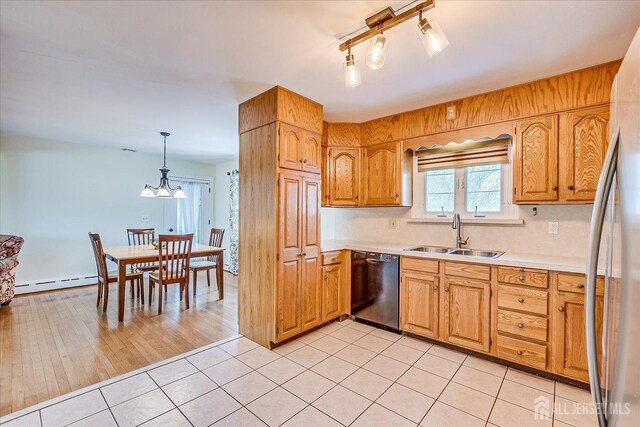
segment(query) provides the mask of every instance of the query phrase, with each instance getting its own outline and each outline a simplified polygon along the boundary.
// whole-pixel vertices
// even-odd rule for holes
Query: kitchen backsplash
[[[523,253],[586,257],[592,205],[558,206],[537,205],[538,214],[534,216],[532,207],[519,207],[519,215],[524,221],[523,225],[462,224],[462,238],[470,237],[468,247],[472,248],[508,251]],[[321,212],[323,225],[322,232],[322,239],[353,240],[404,244],[408,246],[424,244],[447,246],[455,246],[455,232],[449,223],[407,223],[411,216],[410,208],[323,208]],[[551,220],[559,223],[558,235],[548,234],[548,224]],[[391,230],[389,223],[390,218],[396,219],[396,228]]]

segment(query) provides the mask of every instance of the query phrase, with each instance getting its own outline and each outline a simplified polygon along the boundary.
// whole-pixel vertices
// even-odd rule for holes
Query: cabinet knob
[[[560,306],[559,305],[558,310],[559,312],[563,312],[565,311],[564,307]]]
[[[302,256],[306,256],[307,255],[304,251],[301,255]]]
[[[517,355],[521,356],[523,355],[523,351],[521,350],[517,350]]]
[[[448,286],[447,288],[446,286],[444,289],[445,292],[448,292],[449,290]]]
[[[434,291],[437,291],[438,290],[438,286],[436,285],[434,285],[433,288]]]
[[[524,281],[525,280],[525,276],[521,275],[520,274],[519,279],[520,281]]]
[[[522,272],[526,271],[525,270],[524,267],[521,267],[520,270]]]
[[[559,190],[558,189],[558,187],[559,186],[556,185],[552,186],[552,190],[555,191]]]
[[[302,163],[303,163],[303,159],[300,159],[299,162]]]
[[[576,286],[580,289],[583,289],[584,288],[584,284],[583,283],[580,283]]]
[[[573,185],[569,185],[568,188],[569,190],[573,190],[574,188],[574,186]]]
[[[304,159],[303,162],[305,165],[307,163],[307,159]]]
[[[359,196],[357,194],[355,197],[355,200],[358,200]]]
[[[519,323],[518,322],[517,327],[522,329],[523,327],[524,329],[524,325],[523,323]]]
[[[398,198],[399,196],[398,192],[397,194],[396,192],[395,197]]]
[[[524,301],[524,298],[520,297],[519,299],[518,297],[518,302],[520,303],[524,303],[525,299]]]

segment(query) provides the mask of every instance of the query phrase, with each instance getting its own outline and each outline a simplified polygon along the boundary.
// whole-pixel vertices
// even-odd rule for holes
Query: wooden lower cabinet
[[[434,338],[438,338],[439,312],[439,278],[433,274],[411,271],[404,271],[401,273],[400,286],[401,301],[400,308],[400,328],[406,331],[427,337]]]
[[[332,265],[323,266],[322,271],[323,278],[322,289],[322,317],[323,321],[340,316],[342,313],[342,264],[334,264]]]
[[[586,344],[584,295],[582,293],[556,292],[554,296],[554,301],[552,327],[552,343],[553,347],[552,354],[553,369],[555,373],[586,382],[589,381]],[[596,295],[596,324],[598,365],[601,366],[601,348],[602,326],[604,306],[604,298],[600,295]],[[562,286],[559,281],[558,285]]]
[[[475,350],[489,353],[490,347],[490,282],[454,277],[445,277],[441,296],[442,318],[444,335],[442,338],[449,343]]]
[[[320,277],[320,267],[318,257],[303,259],[302,264],[301,293],[300,297],[301,305],[301,320],[302,330],[306,330],[318,325],[322,322],[321,310],[322,292]]]
[[[302,331],[302,327],[300,311],[300,282],[302,267],[299,257],[289,261],[284,261],[279,264],[278,275],[279,279],[277,289],[277,298],[276,339],[281,340],[294,336]]]

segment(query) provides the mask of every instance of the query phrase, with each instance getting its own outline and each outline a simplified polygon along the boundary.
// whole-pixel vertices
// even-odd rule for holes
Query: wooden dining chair
[[[127,234],[128,242],[129,246],[146,245],[151,245],[155,240],[155,228],[134,229],[130,228],[131,229],[127,229]],[[137,270],[145,272],[155,271],[158,270],[158,264],[153,262],[145,263],[138,264],[134,266]]]
[[[193,294],[196,294],[198,272],[201,271],[206,270],[207,276],[207,283],[210,287],[210,270],[217,268],[217,263],[222,262],[221,255],[214,255],[206,258],[206,260],[200,261],[195,261],[191,263],[190,268],[193,273]],[[217,247],[221,247],[225,230],[224,229],[212,228],[210,232],[209,246]]]
[[[158,314],[162,313],[162,306],[163,302],[162,293],[164,286],[166,292],[166,285],[175,284],[180,284],[180,299],[181,301],[184,293],[186,308],[189,309],[189,285],[190,261],[193,238],[193,234],[187,234],[183,235],[159,235],[159,268],[157,272],[153,272],[149,274],[149,306],[151,306],[153,292],[156,282],[158,285]]]
[[[98,285],[97,308],[100,304],[101,299],[103,299],[103,312],[107,311],[109,284],[118,281],[117,272],[113,272],[109,273],[107,268],[105,255],[99,234],[95,233],[88,233],[92,246],[98,274]],[[133,271],[126,274],[126,280],[130,282],[131,292],[131,297],[134,298],[134,283],[138,289],[138,295],[142,295],[142,302],[144,305],[143,278],[143,272],[139,271]]]

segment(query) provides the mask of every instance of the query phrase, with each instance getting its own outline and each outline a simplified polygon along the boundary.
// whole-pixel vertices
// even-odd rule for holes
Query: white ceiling
[[[1,1],[0,6],[0,129],[5,132],[57,140],[135,148],[145,152],[162,153],[160,130],[170,130],[169,155],[216,162],[237,154],[237,104],[278,83],[323,104],[328,121],[360,121],[504,87],[621,58],[640,24],[640,1],[439,1],[426,17],[437,19],[450,41],[450,47],[430,60],[415,35],[415,21],[408,22],[387,32],[390,44],[386,65],[376,72],[362,66],[362,85],[354,90],[343,87],[342,64],[345,55],[338,50],[339,37],[359,29],[367,16],[389,5],[398,10],[409,1],[273,1],[199,2],[167,1],[153,2]],[[363,59],[367,44],[355,48],[356,59]]]

